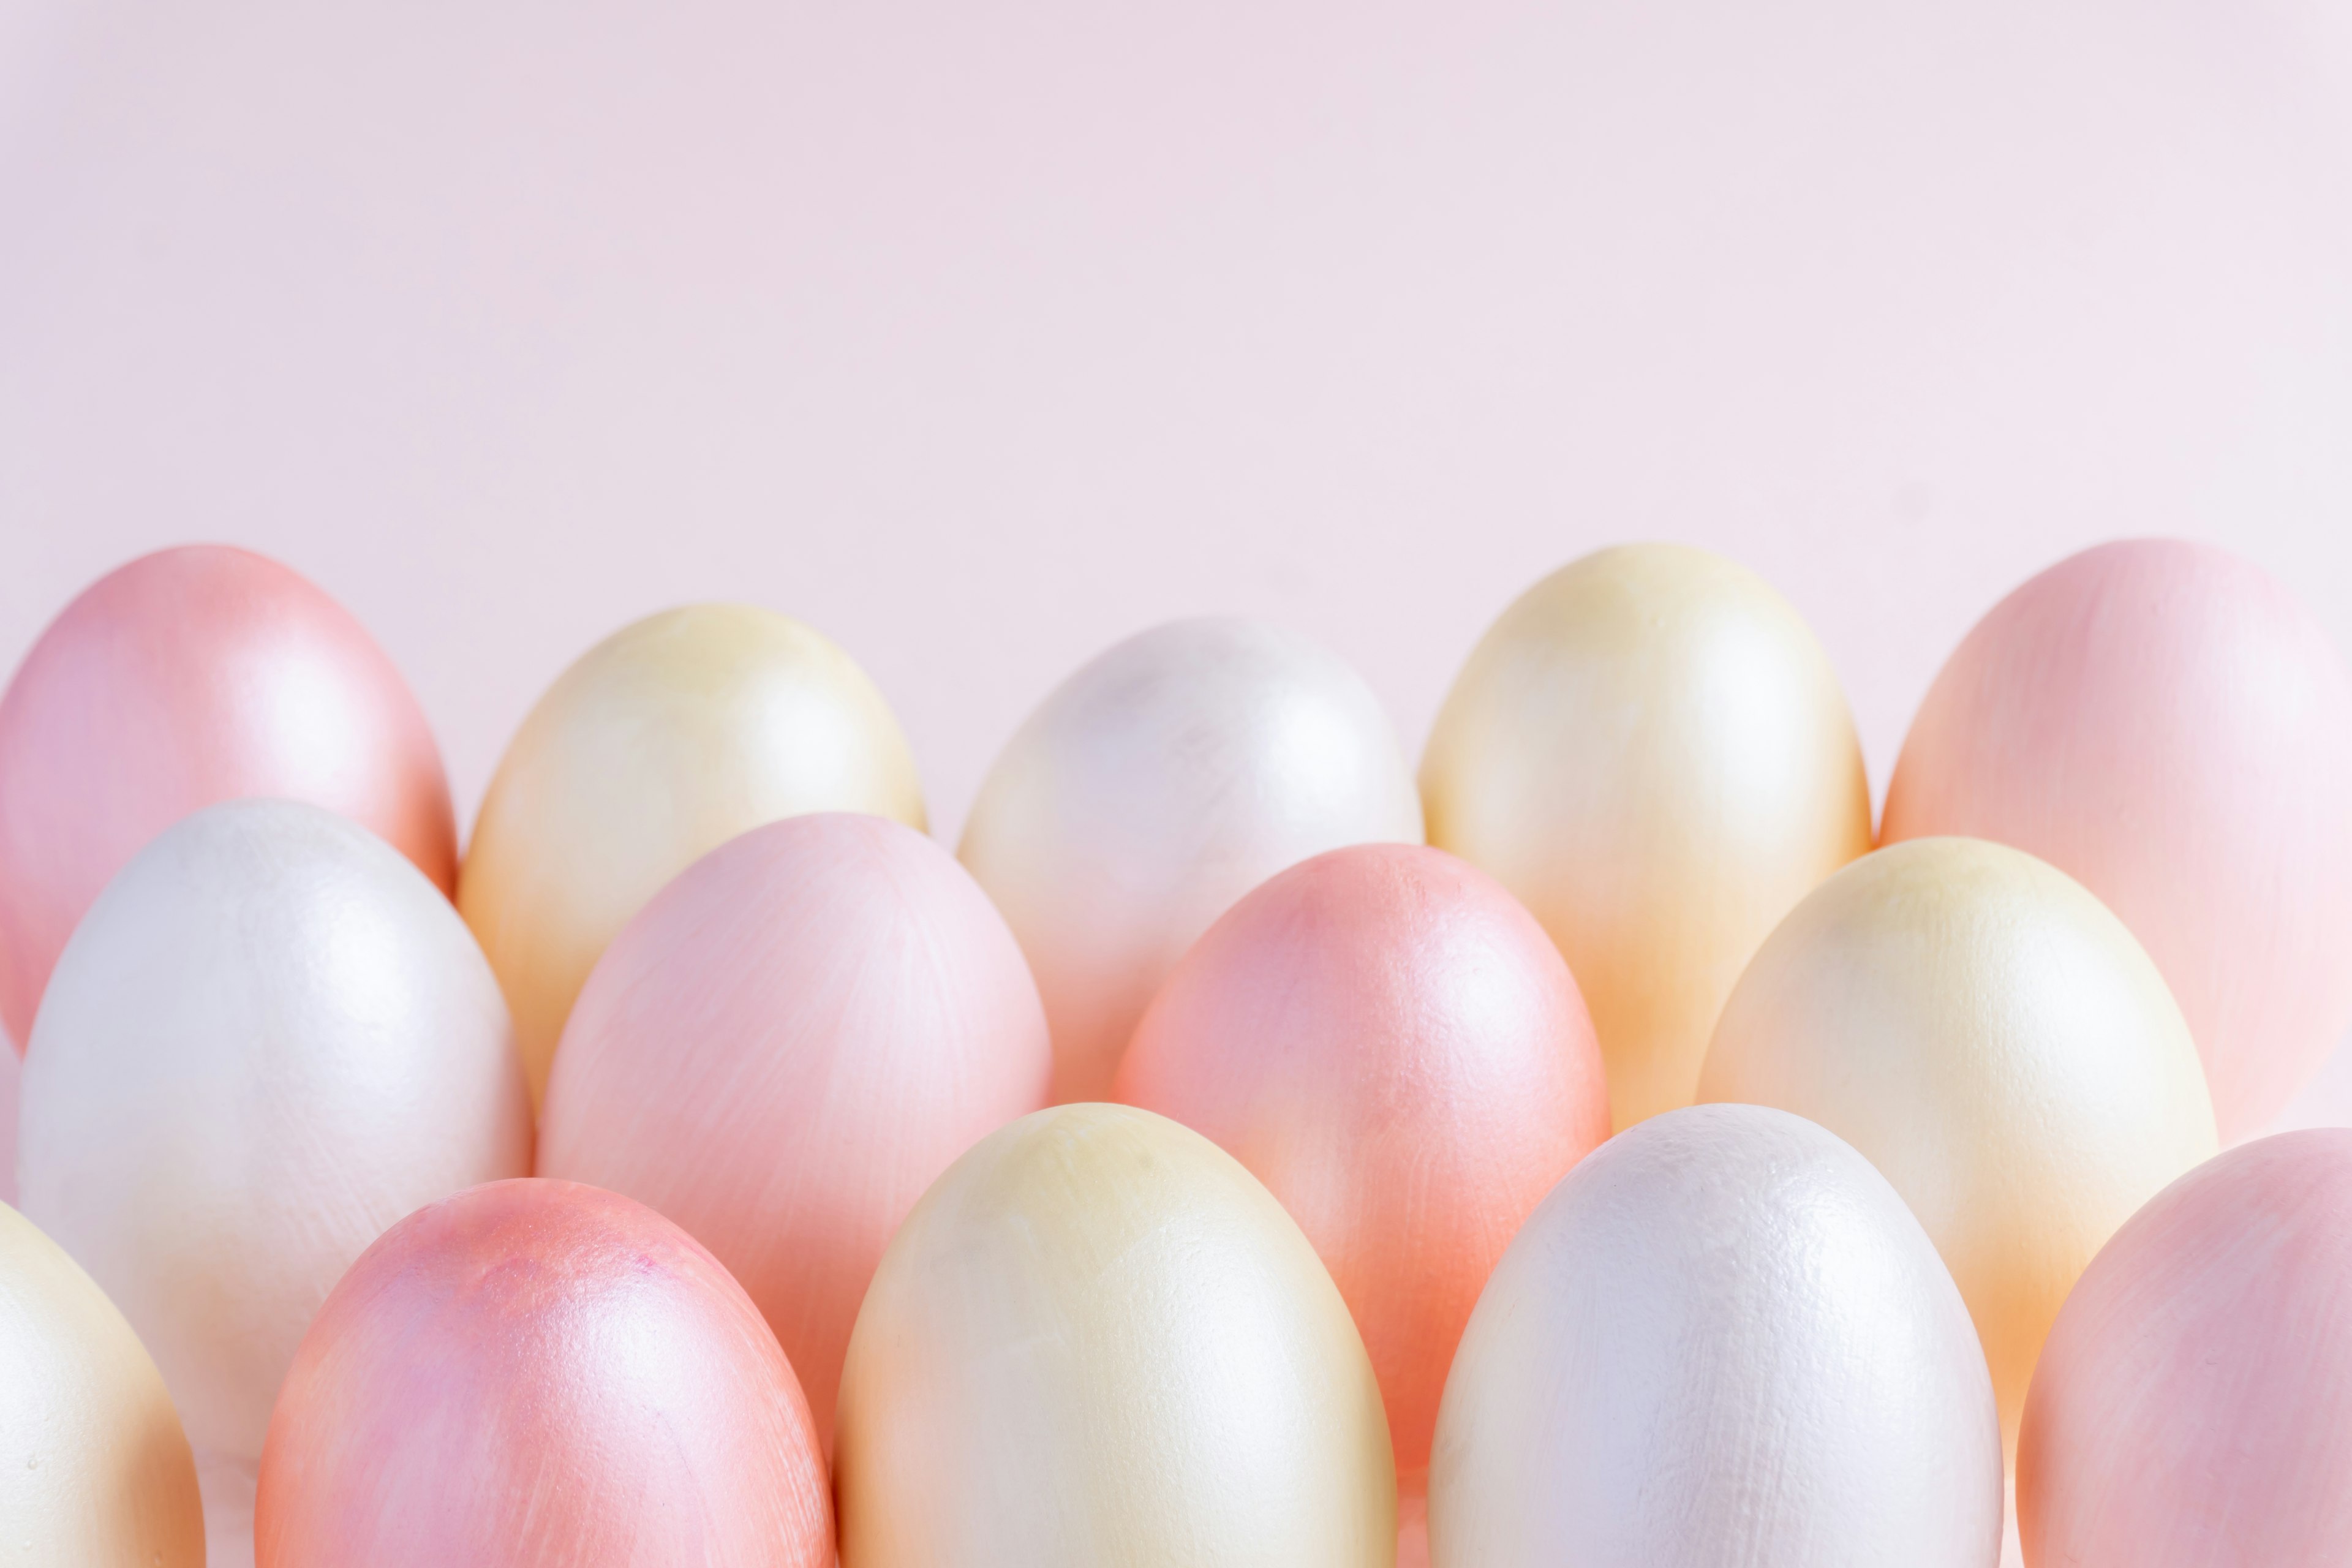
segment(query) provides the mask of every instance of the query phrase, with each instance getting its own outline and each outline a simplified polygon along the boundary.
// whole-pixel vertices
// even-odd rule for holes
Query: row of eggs
[[[168,551],[96,584],[41,638],[0,703],[0,1022],[26,1040],[18,1178],[0,1296],[23,1464],[0,1464],[0,1516],[39,1561],[193,1562],[198,1477],[213,1563],[811,1563],[843,1562],[1387,1562],[1398,1535],[1441,1564],[1551,1562],[1571,1540],[1594,1562],[1990,1563],[2014,1465],[2029,1563],[2147,1563],[2326,1559],[2350,1547],[2352,1357],[2314,1327],[2347,1302],[2352,1139],[2312,1133],[2214,1152],[2264,1124],[2352,1020],[2352,679],[2293,596],[2219,551],[2135,542],[2063,562],[1991,612],[1933,687],[1891,784],[1880,850],[1845,700],[1802,620],[1751,574],[1698,551],[1633,546],[1571,564],[1511,606],[1456,680],[1415,782],[1361,680],[1311,642],[1246,622],[1180,623],[1118,645],[1055,691],[1005,749],[953,858],[927,837],[908,748],[881,697],[839,648],[781,616],[723,605],[656,616],[592,649],[532,710],[495,777],[462,868],[430,731],[389,662],[343,611],[283,567],[227,549]]]

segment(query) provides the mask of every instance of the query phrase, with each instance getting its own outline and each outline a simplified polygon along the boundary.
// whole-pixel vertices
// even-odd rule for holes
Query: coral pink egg
[[[526,1178],[485,1184],[415,1211],[368,1248],[330,1295],[305,1339],[276,1405],[262,1461],[255,1533],[258,1568],[335,1568],[435,1563],[531,1568],[625,1563],[635,1568],[817,1568],[833,1561],[829,1489],[809,1413],[789,1363],[746,1295],[711,1256],[673,1224],[631,1199],[575,1184]]]
[[[543,1116],[538,1173],[605,1186],[650,1204],[707,1245],[745,1286],[790,1355],[827,1441],[845,1344],[869,1280],[897,1226],[933,1181],[981,1137],[1046,1103],[1053,1050],[1037,990],[1007,923],[950,854],[914,829],[875,816],[824,814],[793,817],[747,832],[702,858],[660,892],[606,950],[573,1008],[557,1052]]]
[[[1185,957],[1144,1016],[1118,1075],[1114,1098],[1186,1123],[1230,1152],[1283,1202],[1329,1268],[1361,1332],[1381,1383],[1405,1497],[1421,1494],[1440,1398],[1457,1342],[1492,1268],[1525,1217],[1570,1168],[1610,1132],[1606,1078],[1591,1023],[1568,967],[1536,920],[1493,879],[1447,853],[1418,847],[1372,844],[1327,852],[1265,882],[1217,921]]]
[[[2030,581],[1990,611],[1949,658],[1916,718],[1888,791],[1883,839],[1962,834],[2023,848],[2081,882],[2119,915],[2161,970],[2198,1042],[2224,1142],[2258,1131],[2319,1067],[2352,1020],[2352,675],[2323,626],[2286,589],[2252,564],[2210,545],[2151,540],[2109,543],[2072,557]]]
[[[261,795],[303,800],[351,817],[396,847],[446,894],[454,883],[457,840],[442,761],[421,710],[391,662],[355,619],[315,586],[279,563],[233,547],[192,546],[144,556],[102,578],[69,605],[37,642],[0,700],[0,1022],[21,1052],[51,970],[77,921],[114,874],[158,832],[199,807],[236,797]]]
[[[2218,1563],[2305,1568],[2352,1562],[2352,1130],[2323,1129],[2281,1134],[2231,1150],[2177,1181],[2141,1209],[2103,1248],[2074,1288],[2045,1346],[2027,1404],[2016,1480],[2024,1560],[2037,1568],[2200,1568]]]

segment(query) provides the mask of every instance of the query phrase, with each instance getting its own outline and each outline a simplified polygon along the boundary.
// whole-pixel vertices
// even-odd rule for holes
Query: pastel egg
[[[205,1568],[204,1521],[191,1449],[155,1364],[116,1308],[65,1252],[15,1210],[0,1205],[0,1558],[14,1563],[92,1568]]]
[[[0,1026],[23,1051],[49,974],[77,922],[109,880],[156,834],[193,810],[234,797],[269,796],[304,800],[349,816],[395,846],[444,893],[455,885],[456,841],[448,790],[438,751],[419,707],[383,650],[342,607],[286,566],[238,549],[205,545],[169,550],[131,561],[85,590],[41,635],[0,700]]]
[[[1465,1334],[1445,1392],[1433,1461],[1429,1506],[1433,1568],[1654,1568],[1662,1563],[1991,1568],[2000,1552],[2003,1482],[2000,1428],[1986,1365],[1958,1291],[1916,1218],[1868,1162],[1821,1127],[1781,1112],[1748,1106],[1701,1106],[1665,1113],[1618,1136],[1577,1166],[1537,1208],[1496,1268]]]
[[[1616,1127],[1691,1102],[1716,1016],[1744,964],[1782,915],[1823,878],[1871,847],[1871,800],[1849,708],[1826,656],[1796,610],[1759,577],[1721,557],[1686,547],[1643,543],[1602,551],[1574,563],[1528,590],[1485,635],[1444,700],[1419,775],[1432,844],[1464,857],[1503,882],[1542,922],[1579,978],[1606,1061]]]
[[[2142,539],[2103,545],[2070,558],[2030,581],[1989,612],[1950,658],[1915,719],[1887,793],[1884,836],[1888,842],[1948,833],[1994,839],[2032,852],[2080,881],[2122,918],[2154,960],[2185,1016],[2202,1056],[2221,1137],[2231,1142],[2260,1131],[2316,1071],[2352,1021],[2352,673],[2326,629],[2292,593],[2251,563],[2207,544]]]
[[[335,1288],[302,1343],[276,1406],[262,1464],[257,1522],[257,1568],[345,1568],[360,1564],[478,1564],[520,1568],[626,1563],[632,1568],[832,1568],[832,1533],[824,1460],[792,1369],[749,1299],[716,1260],[676,1226],[628,1198],[576,1184],[522,1179],[491,1184],[424,1207],[383,1234]]]
[[[1181,963],[1139,1026],[1116,1080],[1115,1099],[1181,1121],[1233,1154],[1282,1202],[1326,1263],[1362,1335],[1381,1385],[1403,1496],[1423,1492],[1431,1434],[1455,1344],[1492,1268],[1526,1216],[1574,1163],[1609,1135],[1606,1082],[1590,1020],[1568,968],[1533,918],[1494,880],[1438,849],[1378,844],[1328,851],[1268,880],[1220,918]]]
[[[2315,1565],[2352,1562],[2352,1131],[2322,1129],[2281,1134],[2233,1149],[2180,1179],[2132,1217],[2085,1270],[2053,1331],[2028,1401],[2018,1465],[2019,1514],[2027,1563],[2102,1568],[2210,1568],[2210,1564]]]
[[[1387,1568],[1396,1547],[1394,1474],[1378,1384],[1346,1306],[1306,1239],[1265,1187],[1209,1141],[1156,1115],[1122,1107],[1087,1103],[1037,1112],[993,1133],[951,1166],[918,1205],[886,1252],[851,1335],[837,1412],[835,1475],[842,1568],[1176,1568],[1210,1562],[1242,1568]]]
[[[967,822],[959,855],[1009,919],[1035,974],[1054,1032],[1056,1101],[1097,1100],[1108,1093],[1119,1055],[1150,997],[1192,942],[1237,898],[1271,875],[1323,850],[1364,841],[1422,842],[1420,805],[1391,725],[1377,698],[1347,664],[1301,635],[1241,619],[1172,622],[1134,637],[1095,658],[1050,695],[1011,740],[986,778]]]
[[[310,1319],[345,1268],[383,1229],[420,1205],[488,1179],[529,1173],[530,1114],[497,983],[448,900],[391,847],[340,816],[296,802],[243,801],[206,807],[162,833],[104,889],[61,956],[37,1021],[21,1085],[18,1172],[23,1210],[91,1273],[152,1351],[194,1445],[204,1486],[213,1568],[249,1562],[252,1486],[273,1399]]]
[[[1052,1053],[1038,994],[1005,921],[952,856],[919,832],[877,816],[820,813],[757,827],[706,855],[656,897],[607,948],[573,1009],[557,1054],[542,1117],[538,1172],[627,1193],[682,1225],[740,1280],[793,1360],[822,1437],[829,1438],[841,1363],[858,1306],[889,1238],[919,1196],[957,1156],[999,1126],[1045,1105]]]
[[[800,623],[751,605],[702,604],[635,622],[582,656],[539,700],[509,746],[486,795],[460,875],[457,901],[505,990],[534,1100],[543,1094],[551,1061],[571,1005],[605,945],[656,891],[704,853],[749,828],[798,813],[832,810],[871,812],[921,827],[925,815],[911,754],[898,721],[866,676],[832,642]]]
[[[2069,1289],[2099,1247],[2142,1203],[2216,1150],[2212,1114],[2189,1029],[2153,965],[2118,920],[2076,883],[2030,856],[2000,845],[1958,838],[1922,840],[1879,850],[1828,879],[1771,934],[1727,1005],[1699,1086],[1702,1099],[1776,1106],[1818,1121],[1867,1156],[1911,1205],[1951,1270],[1979,1330],[2011,1440],[2041,1345]]]

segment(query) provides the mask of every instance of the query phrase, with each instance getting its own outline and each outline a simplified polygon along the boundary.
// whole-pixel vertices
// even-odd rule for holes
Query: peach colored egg
[[[806,1405],[787,1360],[739,1284],[682,1230],[635,1201],[583,1184],[536,1179],[496,1182],[425,1206],[385,1232],[335,1288],[305,1338],[276,1405],[262,1465],[256,1531],[258,1568],[405,1568],[444,1564],[506,1568],[831,1568],[832,1535],[825,1472]]]
[[[116,1308],[65,1252],[15,1210],[0,1205],[0,1562],[37,1568],[205,1568],[204,1521],[191,1447],[155,1364]]]
[[[1271,875],[1325,849],[1367,841],[1422,842],[1421,807],[1389,717],[1360,675],[1307,637],[1244,619],[1200,619],[1156,626],[1099,654],[1046,698],[992,764],[967,821],[959,855],[1007,916],[1037,979],[1055,1038],[1056,1101],[1096,1100],[1108,1093],[1119,1054],[1152,994],[1192,942],[1233,901]]]
[[[91,1273],[152,1352],[197,1453],[214,1568],[249,1562],[252,1486],[273,1398],[311,1317],[343,1270],[386,1227],[420,1205],[488,1179],[529,1173],[530,1110],[496,980],[449,901],[391,847],[340,816],[296,802],[241,801],[205,808],[159,835],[100,895],[59,960],[34,1029],[22,1081],[18,1170],[23,1209]]]
[[[2003,1489],[2000,1426],[1985,1363],[1959,1294],[1918,1223],[1881,1174],[1838,1138],[1801,1118],[1754,1106],[1701,1106],[1668,1112],[1621,1134],[1578,1165],[1537,1208],[1496,1268],[1465,1334],[1445,1392],[1432,1466],[1428,1523],[1433,1568],[1622,1568],[1727,1564],[1780,1568],[1991,1568],[2000,1552]]]
[[[1679,545],[1641,544],[1605,550],[1575,562],[1528,590],[1485,634],[1444,700],[1419,774],[1432,844],[1462,856],[1496,878],[1534,911],[1578,975],[1608,1067],[1615,1126],[1690,1102],[1716,1016],[1742,967],[1780,918],[1822,878],[1871,847],[1870,798],[1855,730],[1834,669],[1801,616],[1761,578],[1720,556]]]
[[[2316,1070],[2352,1022],[2352,673],[2325,628],[2290,591],[2248,562],[2209,545],[2164,539],[2107,543],[2067,559],[2022,585],[1985,616],[1949,658],[1915,719],[1888,791],[1883,831],[1887,842],[1931,835],[1966,835],[2014,844],[2074,877],[2118,914],[2156,962],[2198,1041],[2224,1142],[2258,1132]]]
[[[386,656],[348,612],[293,571],[257,554],[224,546],[188,546],[141,557],[100,580],[71,603],[42,635],[0,698],[0,1025],[22,1052],[52,968],[76,923],[109,880],[157,833],[196,808],[235,797],[270,796],[304,800],[347,816],[394,845],[445,894],[455,885],[456,843],[448,791],[438,751],[419,707]]]
[[[992,1134],[949,1169],[918,1204],[885,1254],[852,1333],[837,1407],[835,1476],[842,1568],[1390,1568],[1397,1534],[1393,1466],[1378,1384],[1345,1304],[1298,1227],[1249,1172],[1202,1137],[1159,1116],[1125,1107],[1083,1103],[1036,1112]]]
[[[1327,852],[1268,880],[1224,914],[1187,954],[1139,1025],[1116,1081],[1114,1099],[1169,1116],[1212,1138],[1266,1184],[1315,1246],[1351,1310],[1381,1381],[1404,1498],[1423,1493],[1430,1439],[1454,1348],[1490,1271],[1526,1215],[1609,1130],[1606,1080],[1590,1020],[1568,968],[1535,920],[1494,880],[1441,850],[1377,844]]]
[[[709,852],[657,895],[608,947],[574,1006],[556,1056],[542,1118],[537,1172],[626,1193],[682,1225],[740,1280],[793,1360],[822,1437],[829,1440],[840,1364],[858,1306],[888,1239],[919,1197],[958,1155],[1001,1125],[1045,1105],[1052,1053],[1037,991],[1003,919],[950,854],[917,831],[877,816],[818,813],[758,827]]]
[[[656,892],[705,852],[760,824],[810,811],[866,811],[923,826],[922,798],[905,736],[879,692],[844,651],[814,630],[764,608],[703,604],[661,613],[624,628],[582,656],[540,700],[510,742],[488,787],[461,871],[457,901],[505,990],[534,1100],[543,1094],[550,1064],[572,1004],[605,945]]]
[[[2330,1568],[2352,1561],[2352,1130],[2315,1129],[2276,1135],[2235,1148],[2182,1177],[2134,1215],[2086,1269],[2053,1327],[2028,1401],[2017,1471],[2021,1539],[2031,1568]]]

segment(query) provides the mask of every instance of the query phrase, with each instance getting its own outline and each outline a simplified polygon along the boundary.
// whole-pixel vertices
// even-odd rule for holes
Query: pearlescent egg
[[[1378,1384],[1345,1304],[1306,1238],[1265,1187],[1214,1144],[1167,1120],[1129,1108],[1085,1103],[1034,1113],[992,1134],[952,1165],[917,1205],[885,1254],[852,1333],[837,1408],[835,1472],[842,1568],[1091,1568],[1108,1563],[1129,1568],[1388,1568],[1397,1541],[1393,1466]]]
[[[1492,1268],[1528,1212],[1609,1131],[1606,1082],[1591,1022],[1568,968],[1538,924],[1498,884],[1454,857],[1417,846],[1366,845],[1330,851],[1272,878],[1219,919],[1180,964],[1139,1026],[1117,1079],[1114,1099],[1166,1115],[1212,1138],[1265,1184],[1316,1247],[1352,1312],[1381,1384],[1403,1497],[1423,1492],[1430,1439],[1455,1343]]]
[[[677,1226],[634,1200],[578,1184],[522,1179],[493,1183],[425,1206],[383,1234],[337,1286],[305,1338],[276,1405],[262,1465],[257,1523],[257,1568],[363,1568],[436,1564],[509,1568],[832,1568],[826,1470],[793,1369],[746,1294],[717,1261]]]
[[[2352,672],[2326,629],[2292,593],[2252,564],[2215,547],[2165,539],[2107,543],[2067,559],[2028,582],[1990,611],[1951,656],[1915,719],[1887,792],[1885,839],[1963,834],[2017,846],[2075,878],[2121,917],[2157,963],[2199,1043],[2222,1139],[2258,1132],[2319,1068],[2352,1022]]]
[[[1360,677],[1334,655],[1299,634],[1246,620],[1201,618],[1152,628],[1101,653],[1053,692],[1007,744],[984,781],[966,825],[959,855],[1011,921],[1040,986],[1055,1042],[1056,1101],[1097,1100],[1108,1094],[1119,1055],[1151,996],[1192,942],[1237,898],[1271,875],[1323,850],[1366,841],[1421,842],[1420,805],[1389,717]]]
[[[420,708],[389,659],[353,617],[304,578],[271,560],[227,546],[187,546],[142,557],[108,574],[76,598],[39,637],[0,699],[0,1026],[23,1051],[48,975],[76,923],[108,881],[156,834],[195,809],[238,796],[302,799],[349,816],[395,846],[445,894],[455,885],[456,841],[448,790],[438,752]]]
[[[1748,1106],[1698,1106],[1664,1114],[1621,1134],[1575,1167],[1528,1218],[1493,1274],[1465,1331],[1445,1391],[1432,1466],[1429,1520],[1432,1568],[1628,1568],[1736,1564],[1772,1568],[1992,1568],[2000,1550],[2003,1477],[1999,1424],[1985,1363],[1959,1295],[1918,1223],[1872,1165],[1832,1135],[1796,1116]]]
[[[2019,1513],[2026,1561],[2036,1568],[2316,1568],[2352,1562],[2352,1130],[2319,1129],[2281,1134],[2236,1148],[2182,1177],[2137,1213],[2086,1268],[2053,1329],[2027,1405],[2018,1465]]]
[[[656,891],[707,851],[757,825],[811,811],[866,811],[922,827],[924,808],[911,755],[898,723],[866,674],[831,640],[787,617],[745,605],[702,605],[665,612],[625,627],[581,657],[541,699],[509,744],[487,792],[460,874],[457,901],[505,990],[534,1100],[543,1093],[551,1058],[573,1001],[605,945]]]
[[[2022,852],[1979,840],[1920,840],[1877,851],[1828,879],[1770,935],[1727,1005],[1699,1086],[1702,1099],[1776,1106],[1820,1122],[1870,1159],[1910,1205],[1948,1265],[1979,1331],[2011,1438],[2044,1338],[2069,1289],[2097,1249],[2143,1202],[2216,1150],[2212,1114],[2189,1030],[2153,964],[2117,919],[2072,879]]]
[[[1036,989],[1004,920],[953,858],[924,835],[878,816],[821,813],[760,826],[710,851],[656,896],[608,947],[571,1013],[543,1106],[538,1172],[627,1193],[683,1226],[741,1281],[792,1358],[822,1436],[829,1438],[840,1366],[857,1309],[884,1248],[913,1204],[951,1162],[990,1131],[1045,1104],[1052,1050]]]
[[[65,1252],[15,1210],[0,1205],[0,1561],[39,1568],[205,1568],[204,1522],[192,1451],[163,1381],[143,1346],[110,1301]]]
[[[1691,1101],[1715,1018],[1742,967],[1780,918],[1825,876],[1871,847],[1871,800],[1850,710],[1827,657],[1797,611],[1759,577],[1727,560],[1688,547],[1643,543],[1602,551],[1574,563],[1531,588],[1486,633],[1444,700],[1419,774],[1431,843],[1479,865],[1525,902],[1559,946],[1581,985],[1608,1068],[1614,1121],[1619,1128]]]
[[[60,957],[35,1027],[22,1078],[18,1169],[23,1210],[91,1273],[152,1351],[196,1450],[214,1568],[249,1562],[252,1486],[273,1399],[310,1320],[344,1269],[385,1228],[420,1205],[488,1179],[529,1173],[530,1107],[496,981],[456,911],[436,888],[384,842],[330,812],[285,801],[239,801],[205,808],[162,833],[103,890]]]

